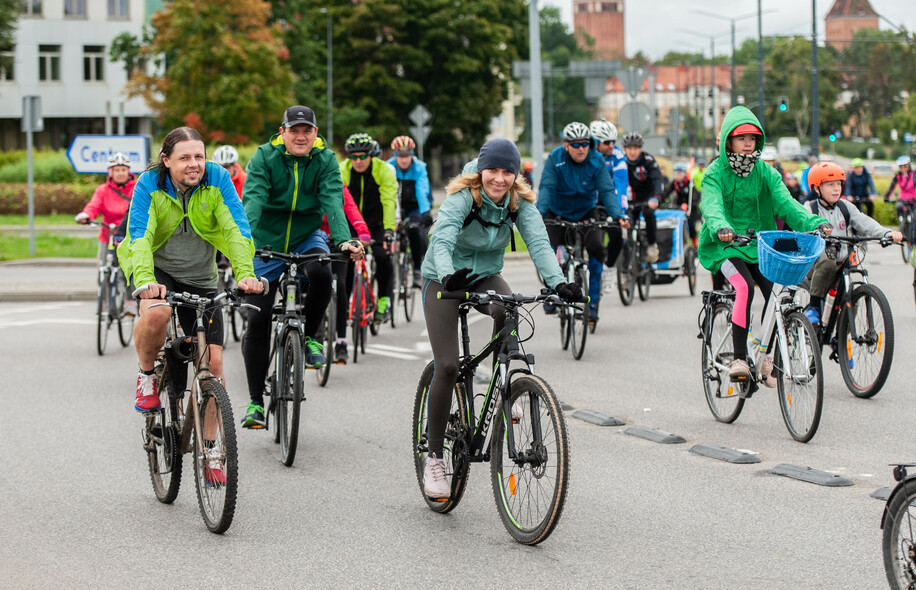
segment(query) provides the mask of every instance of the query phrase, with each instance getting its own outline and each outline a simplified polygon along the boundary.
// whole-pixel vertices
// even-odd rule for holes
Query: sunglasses
[[[601,143],[606,146],[614,145],[616,141],[612,140],[602,141]]]
[[[352,160],[363,160],[369,158],[369,154],[352,154],[348,157]]]
[[[576,149],[586,148],[590,146],[588,141],[584,141],[582,142],[568,142],[568,145],[573,148]]]

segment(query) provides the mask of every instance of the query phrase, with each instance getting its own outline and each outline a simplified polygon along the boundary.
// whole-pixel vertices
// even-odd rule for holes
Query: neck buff
[[[743,178],[747,177],[753,169],[757,161],[761,154],[761,150],[756,150],[750,154],[739,154],[726,150],[728,161],[735,174]]]

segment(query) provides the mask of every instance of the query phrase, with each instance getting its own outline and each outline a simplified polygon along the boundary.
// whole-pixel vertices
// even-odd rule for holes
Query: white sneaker
[[[450,486],[446,474],[444,461],[436,457],[435,453],[430,453],[427,459],[424,471],[423,483],[426,496],[431,499],[441,500],[448,499],[450,495]]]
[[[646,255],[646,259],[647,263],[657,263],[659,256],[659,247],[655,244],[650,244],[647,248]]]
[[[511,415],[513,422],[516,422],[524,417],[524,410],[521,404],[517,401],[512,404],[511,411]]]
[[[616,280],[617,274],[615,268],[605,268],[602,273],[602,292],[606,294],[609,293],[613,293],[616,289]]]
[[[770,355],[766,355],[761,364],[759,371],[759,378],[764,385],[769,388],[774,388],[777,384],[777,380],[772,374],[774,366],[773,361],[773,357]]]

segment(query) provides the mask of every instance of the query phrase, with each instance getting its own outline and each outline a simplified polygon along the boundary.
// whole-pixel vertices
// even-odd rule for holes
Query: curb
[[[86,291],[53,292],[51,291],[23,291],[0,293],[0,303],[15,302],[44,302],[67,301],[92,301],[96,299],[97,295],[95,291],[90,292]]]
[[[30,266],[53,267],[97,266],[97,262],[96,258],[29,258],[27,259],[18,259],[14,260],[0,261],[0,267],[9,266]]]

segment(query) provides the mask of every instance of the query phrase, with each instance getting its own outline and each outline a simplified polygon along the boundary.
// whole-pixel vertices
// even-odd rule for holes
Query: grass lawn
[[[55,215],[47,215],[35,216],[35,225],[67,225],[71,224],[76,225],[73,215],[67,214],[57,214]],[[10,214],[5,215],[0,215],[0,225],[28,225],[28,215]]]
[[[97,254],[98,244],[95,233],[85,238],[64,236],[48,232],[35,232],[35,257],[95,258]],[[29,258],[29,236],[14,235],[9,232],[0,232],[0,260],[11,260]]]

